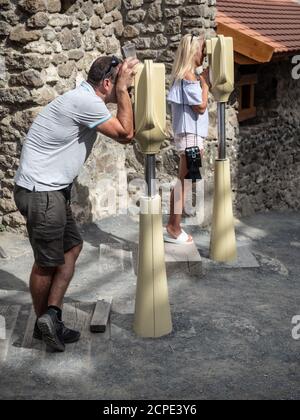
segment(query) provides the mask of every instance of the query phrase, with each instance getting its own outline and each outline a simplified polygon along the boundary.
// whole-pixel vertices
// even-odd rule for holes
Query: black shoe
[[[33,338],[37,340],[40,340],[41,342],[42,338],[42,334],[37,325],[37,321],[36,321],[33,333]]]
[[[64,323],[62,323],[63,327],[62,337],[65,344],[69,344],[77,342],[80,340],[81,335],[79,331],[73,330],[66,327],[65,327]]]
[[[45,343],[51,348],[56,351],[61,352],[65,352],[65,345],[62,337],[63,331],[63,323],[58,320],[57,313],[54,309],[49,309],[46,313],[37,320],[37,326],[42,334],[42,338]]]
[[[67,328],[62,322],[63,326],[62,339],[65,344],[69,344],[74,343],[79,341],[81,335],[80,332]],[[39,340],[43,340],[43,336],[41,331],[40,331],[38,326],[36,322],[33,334],[33,338]]]

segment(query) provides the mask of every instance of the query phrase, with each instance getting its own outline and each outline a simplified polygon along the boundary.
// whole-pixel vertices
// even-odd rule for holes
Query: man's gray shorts
[[[73,217],[70,205],[62,191],[40,192],[33,192],[15,185],[14,196],[16,205],[22,215],[26,218],[27,224],[27,229],[31,245],[33,249],[36,264],[41,267],[56,267],[65,263],[64,254],[76,246],[83,242]]]

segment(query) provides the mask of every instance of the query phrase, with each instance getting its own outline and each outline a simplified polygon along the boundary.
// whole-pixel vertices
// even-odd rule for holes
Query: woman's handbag
[[[199,168],[203,167],[202,166],[201,154],[200,150],[198,146],[193,146],[195,147],[189,147],[185,149],[185,154],[187,162],[187,167],[189,171],[187,175],[186,174],[186,179],[190,179],[194,182],[195,182],[202,179],[201,173]]]
[[[202,162],[200,148],[196,145],[198,136],[197,131],[198,130],[197,123],[197,118],[196,121],[196,127],[195,142],[193,147],[186,147],[185,152],[187,163],[188,173],[184,179],[191,179],[194,184],[197,180],[202,180],[200,169],[202,166]],[[188,146],[187,141],[186,122],[185,113],[184,92],[183,84],[183,80],[181,81],[182,93],[183,109],[184,125],[186,141],[186,146]]]

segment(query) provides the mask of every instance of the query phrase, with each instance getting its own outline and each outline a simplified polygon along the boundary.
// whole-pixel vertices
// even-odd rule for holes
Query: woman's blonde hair
[[[175,61],[172,69],[171,80],[172,84],[176,81],[184,79],[187,72],[194,71],[195,68],[194,63],[194,58],[196,54],[199,47],[199,42],[205,42],[205,31],[203,30],[202,32],[196,35],[187,34],[182,38],[176,53]]]

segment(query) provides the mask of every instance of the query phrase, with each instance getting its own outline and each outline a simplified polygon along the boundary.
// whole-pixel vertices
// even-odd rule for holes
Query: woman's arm
[[[209,87],[206,81],[203,77],[204,76],[200,76],[200,80],[202,91],[202,103],[199,105],[194,106],[192,107],[195,113],[201,114],[202,115],[206,112],[208,104],[208,99]]]
[[[207,108],[208,104],[208,100],[209,86],[206,79],[202,74],[200,77],[200,82],[202,90],[202,100],[201,104],[191,106],[195,113],[197,113],[203,115],[205,112]],[[190,72],[186,74],[185,79],[191,81],[197,81],[197,80],[196,76],[192,73]]]

